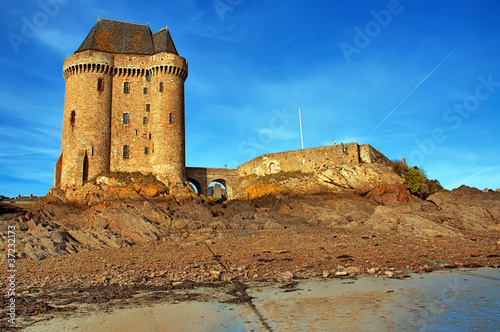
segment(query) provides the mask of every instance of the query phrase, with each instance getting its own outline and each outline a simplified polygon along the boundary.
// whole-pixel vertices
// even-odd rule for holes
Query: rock
[[[285,271],[281,273],[281,277],[286,281],[294,278],[295,276],[293,272],[291,271]]]
[[[406,206],[398,207],[378,206],[373,214],[369,219],[365,221],[364,225],[370,227],[376,230],[387,231],[393,231],[410,236],[433,237],[440,236],[455,237],[460,236],[450,227],[439,224],[430,220],[414,214],[410,207]]]
[[[214,278],[219,279],[221,272],[216,270],[212,270],[214,271],[210,271],[210,273]]]
[[[339,271],[335,273],[335,276],[347,276],[348,274],[348,272],[346,271]]]
[[[358,267],[350,266],[352,267],[348,267],[344,269],[344,273],[345,272],[349,275],[355,275],[360,273],[361,271],[362,270]]]
[[[443,190],[428,197],[427,200],[433,203],[438,207],[440,216],[445,219],[448,225],[460,229],[464,229],[478,231],[483,231],[491,229],[496,230],[500,230],[500,200],[497,193],[489,191],[485,192],[478,189],[465,186],[462,186],[451,191]]]
[[[172,286],[175,288],[181,288],[183,286],[183,282],[181,281],[174,281],[176,282],[172,282]]]
[[[28,228],[33,230],[37,228],[37,221],[39,222],[37,219],[35,222],[35,219],[29,219],[27,222],[27,224]]]
[[[394,272],[390,271],[385,271],[384,273],[387,277],[392,278],[394,276]]]
[[[284,226],[276,222],[269,220],[264,224],[264,229],[283,229],[284,227]]]
[[[174,229],[178,229],[178,230],[186,228],[188,225],[188,223],[181,219],[174,219],[173,223],[172,221],[172,226]]]
[[[369,269],[366,271],[370,274],[374,274],[377,273],[380,269],[377,267],[373,267]]]
[[[330,272],[326,270],[324,270],[322,276],[323,274],[323,278],[327,278],[330,277]]]

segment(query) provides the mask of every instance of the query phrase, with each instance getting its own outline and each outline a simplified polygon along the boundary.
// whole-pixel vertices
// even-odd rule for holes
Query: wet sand
[[[420,330],[459,331],[478,330],[491,331],[500,326],[500,268],[481,268],[440,271],[424,274],[410,274],[409,278],[402,279],[368,276],[363,276],[356,279],[325,279],[317,278],[276,283],[250,281],[246,283],[245,295],[249,301],[235,301],[236,290],[227,284],[216,287],[196,287],[192,289],[177,289],[176,299],[189,298],[196,293],[198,301],[180,300],[151,303],[147,306],[135,305],[112,309],[108,312],[98,312],[91,306],[76,313],[65,313],[58,317],[31,325],[25,331],[267,331],[359,331]]]

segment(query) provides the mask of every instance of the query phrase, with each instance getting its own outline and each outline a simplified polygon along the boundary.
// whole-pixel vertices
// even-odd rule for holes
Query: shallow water
[[[246,290],[253,299],[256,311],[247,304],[233,304],[213,302],[183,302],[176,304],[162,303],[151,306],[117,310],[110,314],[95,314],[67,319],[58,318],[29,327],[26,331],[262,331],[268,330],[259,319],[257,311],[273,331],[423,331],[469,331],[473,330],[492,331],[500,328],[500,269],[484,268],[472,270],[457,270],[418,275],[402,280],[368,276],[357,279],[322,279],[300,281],[294,287],[280,288],[284,284],[253,285]]]

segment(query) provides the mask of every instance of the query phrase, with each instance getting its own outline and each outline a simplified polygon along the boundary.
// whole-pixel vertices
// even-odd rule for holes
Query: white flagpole
[[[302,124],[301,121],[301,115],[300,106],[299,108],[299,120],[300,126],[301,142],[301,146],[302,150],[304,149],[303,142]]]

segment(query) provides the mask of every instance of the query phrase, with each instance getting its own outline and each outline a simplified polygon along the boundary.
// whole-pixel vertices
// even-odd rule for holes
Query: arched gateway
[[[221,183],[226,189],[227,193],[227,197],[230,199],[234,197],[233,191],[236,185],[238,176],[237,169],[217,168],[208,168],[186,167],[186,176],[187,180],[193,184],[196,188],[199,194],[207,195],[208,191],[209,184],[214,181]]]

